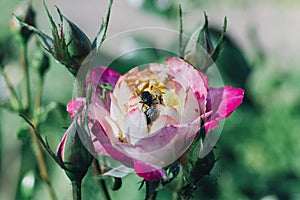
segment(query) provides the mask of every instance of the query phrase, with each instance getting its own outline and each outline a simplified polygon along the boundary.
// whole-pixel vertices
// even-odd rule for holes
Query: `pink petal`
[[[100,84],[108,83],[114,87],[116,83],[121,75],[113,70],[104,66],[98,66],[100,67],[96,67],[91,70],[90,75],[87,80],[87,86],[90,82],[93,86],[97,86]]]
[[[96,135],[97,135],[97,139],[101,144],[110,157],[115,160],[120,162],[126,166],[131,168],[135,168],[136,171],[138,175],[146,179],[147,180],[158,180],[163,177],[165,177],[165,175],[161,169],[152,165],[144,163],[144,162],[138,160],[131,156],[128,156],[126,151],[124,151],[122,147],[121,149],[119,144],[114,144],[113,146],[108,136],[106,135],[104,130],[99,122],[95,121],[92,129],[92,133]],[[129,147],[130,145],[125,144]]]
[[[78,111],[81,106],[85,106],[86,102],[85,103],[85,98],[76,98],[74,99],[69,101],[67,105],[67,110],[70,114],[70,116],[72,120],[73,121]]]
[[[127,154],[135,159],[157,166],[161,167],[165,167],[169,165],[179,158],[188,148],[199,130],[200,126],[200,116],[197,121],[193,122],[193,124],[175,125],[170,125],[166,126],[154,133],[138,140],[134,146],[125,144],[121,144],[118,146],[124,150]]]
[[[63,137],[60,142],[58,146],[57,153],[57,154],[63,162],[64,160],[64,154],[66,139],[69,132],[71,128],[71,125],[64,134]]]
[[[219,123],[217,119],[213,119],[215,120],[211,120],[207,122],[206,121],[204,125],[205,127],[206,132],[207,131],[211,130],[215,128],[219,125]]]
[[[109,138],[101,125],[98,121],[94,121],[91,131],[97,138],[97,139],[102,146],[105,150],[113,159],[118,161],[129,167],[133,167],[133,159],[118,149],[117,150],[116,146],[113,146]]]
[[[197,97],[199,101],[202,101],[206,99],[207,93],[208,85],[206,76],[197,70],[192,66],[183,60],[177,57],[173,57],[168,59],[167,60],[168,67],[176,73],[172,74],[175,76],[175,79],[182,79],[178,81],[178,82],[182,84],[185,84],[184,87],[191,87],[194,93]]]
[[[86,83],[87,87],[90,83],[92,86],[92,97],[91,95],[92,101],[93,101],[98,103],[105,107],[108,110],[110,110],[110,97],[109,93],[113,92],[106,89],[105,93],[105,97],[103,100],[102,95],[102,90],[103,90],[100,86],[107,83],[108,84],[112,86],[112,88],[114,88],[116,83],[121,75],[113,70],[103,66],[99,66],[101,67],[96,67],[92,69]]]
[[[206,111],[208,112],[212,111],[211,115],[206,120],[205,126],[206,126],[207,131],[217,126],[217,122],[214,120],[220,119],[224,119],[228,117],[242,102],[244,94],[244,90],[243,90],[239,88],[234,88],[230,86],[226,86],[222,88],[210,88],[209,91],[207,100]]]
[[[143,162],[136,160],[134,162],[134,168],[137,174],[138,175],[148,181],[152,181],[159,180],[162,178],[167,178],[166,172],[163,169],[153,165],[149,164],[147,164]]]

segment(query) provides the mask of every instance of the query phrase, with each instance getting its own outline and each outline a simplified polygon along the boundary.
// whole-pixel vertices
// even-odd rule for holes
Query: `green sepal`
[[[32,25],[30,26],[35,26],[35,13],[32,7],[32,5],[31,1],[27,0],[23,1],[21,1],[15,10],[12,18],[10,21],[10,28],[13,33],[17,34],[17,38],[21,40],[21,42],[27,43],[32,34],[32,31],[22,26],[18,21],[15,16],[16,16],[27,24]]]
[[[178,162],[173,163],[167,170],[166,169],[168,175],[168,179],[161,179],[161,182],[163,187],[170,183],[179,175],[180,171],[181,167],[180,169],[180,163]]]
[[[113,2],[113,0],[110,0],[107,13],[106,16],[105,21],[102,21],[101,25],[97,34],[97,35],[92,44],[92,48],[96,48],[96,50],[97,52],[100,48],[106,37],[106,33],[108,28],[108,25],[110,17],[111,10]]]
[[[23,26],[34,33],[39,37],[43,44],[43,48],[47,51],[52,54],[53,53],[54,45],[54,40],[46,34],[36,28],[35,27],[28,24],[24,22],[18,17],[14,15],[15,19]]]
[[[208,19],[206,13],[204,13],[204,15],[205,21],[203,26],[200,32],[199,33],[197,41],[198,45],[199,44],[204,48],[207,53],[208,54],[210,55],[213,50],[213,47],[209,31],[208,26]]]
[[[156,193],[156,191],[159,185],[160,181],[148,181],[144,180],[146,184],[146,191],[145,200],[151,199],[150,198],[151,196],[154,200],[155,199]]]
[[[61,46],[66,49],[67,49],[66,53],[68,57],[73,60],[69,63],[65,63],[67,64],[71,64],[73,66],[80,66],[83,62],[84,60],[91,51],[92,49],[92,45],[89,39],[88,38],[80,28],[64,16],[58,8],[56,8],[60,18],[61,22],[62,30],[62,35],[58,37],[61,39]]]
[[[78,135],[82,133],[82,130],[80,130],[80,126],[77,125],[77,121],[74,120],[68,130],[69,131],[65,137],[60,144],[58,150],[58,156],[64,164],[65,168],[66,168],[65,172],[68,177],[71,181],[81,181],[87,172],[88,169],[91,164],[93,157],[89,152],[84,145],[82,141],[83,139]]]
[[[215,48],[211,54],[211,59],[214,61],[216,61],[221,53],[224,47],[225,43],[225,35],[227,27],[227,18],[225,17],[224,19],[223,28],[220,36],[218,40]]]

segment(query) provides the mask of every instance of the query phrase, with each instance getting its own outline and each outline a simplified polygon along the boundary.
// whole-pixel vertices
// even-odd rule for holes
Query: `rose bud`
[[[73,121],[73,122],[64,135],[58,147],[57,154],[57,155],[64,165],[65,169],[66,168],[65,172],[68,177],[71,181],[76,181],[81,182],[81,181],[85,175],[92,161],[92,156],[84,146],[78,133],[82,133],[79,126],[78,126],[76,121]]]
[[[15,19],[17,20],[19,24],[23,26],[29,30],[34,32],[41,40],[46,51],[48,51],[57,61],[66,66],[69,71],[76,77],[77,72],[85,59],[92,49],[92,45],[90,41],[86,35],[73,23],[64,16],[63,16],[58,8],[57,9],[60,19],[60,23],[58,28],[45,4],[45,8],[51,24],[52,28],[52,38],[38,29],[32,25],[23,20],[19,17],[15,15]]]
[[[224,20],[224,24],[223,29],[221,35],[216,43],[216,44],[215,48],[213,45],[208,26],[208,20],[206,15],[204,12],[205,21],[203,27],[199,30],[198,28],[195,32],[191,37],[187,45],[188,49],[186,52],[190,52],[189,54],[185,56],[185,60],[201,71],[205,72],[209,66],[213,64],[213,62],[217,60],[224,45],[224,35],[226,31],[227,23],[226,17]]]
[[[29,1],[22,1],[18,6],[14,12],[15,17],[16,16],[23,21],[23,22],[29,24],[27,25],[35,26],[35,14]],[[13,32],[19,35],[26,43],[28,39],[29,39],[32,33],[32,31],[27,29],[28,28],[22,27],[15,18],[11,18],[10,23],[10,27],[12,31]]]
[[[59,9],[57,9],[60,17],[61,22],[58,31],[53,30],[57,30],[54,24],[48,11],[47,12],[52,24],[52,31],[54,42],[54,49],[52,53],[57,60],[67,67],[72,74],[76,74],[79,68],[83,63],[84,59],[85,59],[92,49],[92,44],[88,38],[81,29],[80,29],[63,15],[61,13]]]

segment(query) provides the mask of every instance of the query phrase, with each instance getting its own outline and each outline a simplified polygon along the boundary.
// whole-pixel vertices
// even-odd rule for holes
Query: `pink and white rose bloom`
[[[207,77],[182,59],[175,57],[167,59],[166,65],[154,63],[141,70],[137,67],[122,75],[106,67],[97,67],[91,70],[87,83],[92,86],[91,102],[88,106],[88,118],[90,122],[89,127],[95,151],[108,156],[128,167],[133,168],[138,175],[146,180],[157,180],[167,177],[164,169],[182,156],[187,150],[203,125],[207,132],[218,126],[218,120],[227,118],[241,103],[244,95],[243,89],[227,86],[220,88],[209,88]],[[85,105],[85,98],[75,98],[69,102],[67,109],[73,119],[80,107]]]

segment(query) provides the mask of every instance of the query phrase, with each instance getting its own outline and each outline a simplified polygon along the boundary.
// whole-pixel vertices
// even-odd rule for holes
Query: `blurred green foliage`
[[[217,64],[225,84],[245,89],[245,99],[243,104],[227,119],[221,136],[216,147],[218,161],[213,169],[211,176],[205,177],[201,182],[202,187],[194,194],[194,199],[221,199],[225,200],[238,199],[274,199],[295,200],[300,198],[300,192],[298,187],[300,183],[300,141],[299,133],[300,129],[299,122],[300,114],[300,96],[299,87],[300,71],[299,62],[288,68],[279,65],[275,58],[267,52],[263,52],[263,58],[252,58],[243,51],[231,36],[227,35],[225,48]],[[23,131],[27,127],[18,116],[2,108],[0,114],[0,187],[10,183],[15,192],[15,199],[39,199],[48,195],[40,179],[37,175],[36,161],[32,155],[29,138],[25,136]],[[51,68],[46,76],[43,96],[44,104],[54,108],[49,113],[41,127],[41,133],[48,138],[50,145],[54,151],[70,121],[65,109],[66,102],[72,98],[73,78],[61,65],[51,60]],[[18,1],[5,1],[0,1],[1,13],[0,24],[1,30],[0,35],[1,51],[5,52],[4,57],[5,65],[18,65],[18,46],[10,34],[8,23],[11,13]],[[153,49],[139,50],[115,60],[110,66],[114,69],[122,65],[121,73],[126,72],[128,68],[147,62],[161,60],[171,55],[167,52],[160,51]],[[123,180],[123,185],[120,190],[110,193],[113,199],[144,199],[144,188],[138,191],[141,179],[134,175],[130,175]],[[60,199],[70,199],[70,185],[65,175],[48,156],[45,156],[50,170],[51,181]],[[158,9],[156,2],[151,0],[143,4],[142,9],[171,19],[176,19],[178,2],[174,1],[163,9]],[[90,170],[83,183],[83,199],[100,199],[102,196]],[[172,184],[170,187],[159,192],[158,199],[172,199]],[[34,179],[33,189],[23,183],[26,176]],[[137,43],[152,43],[145,38],[136,37]],[[7,99],[7,92],[2,91],[0,102]],[[11,182],[6,183],[3,177],[8,177],[7,173],[12,174]],[[219,33],[219,29],[211,29],[212,33],[216,38]],[[196,5],[203,4],[208,1],[191,1]],[[32,86],[34,86],[36,77],[32,76]],[[9,170],[5,168],[11,165],[17,165]],[[17,70],[19,66],[12,66]],[[112,180],[107,180],[108,184]]]

